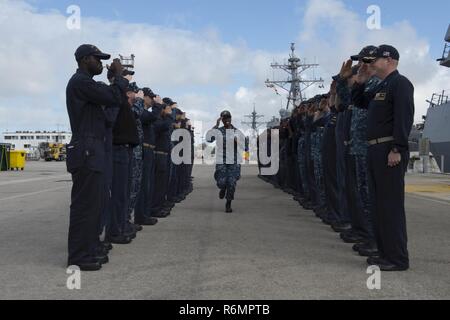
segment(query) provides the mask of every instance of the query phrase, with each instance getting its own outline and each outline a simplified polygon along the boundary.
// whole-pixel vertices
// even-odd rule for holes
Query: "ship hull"
[[[450,140],[449,142],[433,143],[430,144],[430,150],[434,157],[442,172],[449,173],[450,173]],[[442,156],[443,158],[443,164],[442,161]]]
[[[441,105],[428,108],[427,116],[423,133],[423,138],[428,138],[430,142],[430,150],[439,166],[442,172],[450,173],[450,103],[446,103]],[[443,160],[443,166],[442,163],[442,156]]]

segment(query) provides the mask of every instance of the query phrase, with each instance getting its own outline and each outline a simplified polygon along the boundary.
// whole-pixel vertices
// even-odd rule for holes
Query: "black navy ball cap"
[[[170,98],[167,97],[163,99],[164,104],[169,105],[167,106],[172,106],[178,103],[174,101]]]
[[[129,83],[127,90],[127,92],[133,92],[138,93],[141,89],[137,86],[136,82],[131,82],[133,83]]]
[[[354,61],[358,61],[362,59],[363,58],[376,58],[376,54],[378,49],[376,46],[370,45],[365,47],[360,51],[360,53],[359,54],[351,56],[351,59]]]
[[[150,88],[147,87],[143,88],[144,97],[145,96],[147,96],[153,99],[154,98],[157,96]]]
[[[380,45],[378,48],[377,53],[377,57],[380,58],[391,58],[398,61],[400,59],[400,55],[397,49],[390,45]]]
[[[90,56],[95,56],[102,60],[108,60],[112,57],[110,56],[112,55],[104,53],[97,48],[96,46],[88,44],[83,44],[76,49],[75,56],[76,60],[78,61],[85,57]]]

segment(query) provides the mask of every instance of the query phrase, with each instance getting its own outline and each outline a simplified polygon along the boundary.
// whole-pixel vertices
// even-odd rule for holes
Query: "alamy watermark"
[[[381,21],[381,8],[377,5],[370,5],[367,9],[367,14],[371,15],[367,18],[366,24],[368,29],[371,30],[379,30],[382,28]]]
[[[69,16],[66,21],[66,25],[69,30],[80,30],[81,28],[81,8],[77,5],[69,5],[71,6],[67,7],[66,12]]]
[[[66,271],[66,273],[70,275],[67,278],[66,285],[67,289],[72,290],[80,290],[81,288],[81,271],[79,267],[74,265],[73,266],[69,266]]]
[[[366,273],[370,275],[367,280],[366,284],[368,289],[371,290],[381,290],[381,271],[379,267],[374,265],[368,267]]]

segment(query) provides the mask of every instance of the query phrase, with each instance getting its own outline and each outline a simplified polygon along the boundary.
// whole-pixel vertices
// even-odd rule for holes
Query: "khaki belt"
[[[159,151],[155,151],[155,154],[164,155],[168,155],[168,153]]]
[[[157,148],[153,145],[147,144],[148,143],[143,143],[143,147],[153,149]]]
[[[368,144],[372,146],[375,145],[390,142],[395,140],[394,137],[390,136],[392,137],[385,137],[368,141]]]

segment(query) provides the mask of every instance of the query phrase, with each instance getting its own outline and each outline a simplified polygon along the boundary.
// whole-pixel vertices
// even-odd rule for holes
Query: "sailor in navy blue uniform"
[[[354,89],[359,94],[353,95],[360,98],[358,105],[368,104],[368,126],[367,137],[369,145],[368,158],[370,188],[373,199],[374,227],[380,256],[368,258],[368,265],[378,265],[382,271],[401,271],[409,269],[409,259],[407,247],[407,234],[404,202],[405,198],[405,184],[404,179],[409,160],[409,151],[408,138],[411,131],[414,119],[414,88],[411,82],[397,71],[400,56],[398,51],[393,47],[388,45],[382,45],[370,55],[363,59],[364,64],[358,82],[362,83]],[[371,96],[364,95],[364,83],[368,80],[365,72],[368,68],[373,68],[376,76],[383,80]]]
[[[78,69],[67,85],[66,94],[67,108],[73,135],[71,142],[68,146],[67,169],[72,175],[73,184],[71,197],[69,233],[68,238],[68,265],[78,265],[81,270],[92,271],[99,270],[102,263],[107,262],[107,258],[97,256],[91,251],[99,241],[98,236],[98,228],[104,204],[105,180],[104,176],[106,144],[107,120],[104,111],[105,106],[119,108],[129,81],[122,76],[123,68],[119,61],[115,60],[111,67],[115,75],[115,80],[111,86],[94,81],[93,77],[102,73],[103,67],[101,60],[110,60],[110,55],[103,53],[96,47],[92,45],[81,45],[74,54],[78,64]]]
[[[172,106],[174,103],[170,100],[164,99],[165,101],[161,108],[158,108],[159,118],[155,121],[154,126],[156,138],[155,141],[155,187],[153,193],[151,215],[153,217],[160,218],[164,218],[170,215],[171,207],[167,205],[167,198],[170,170],[169,164],[170,159],[169,154],[171,151],[171,132],[173,124],[172,111]]]

